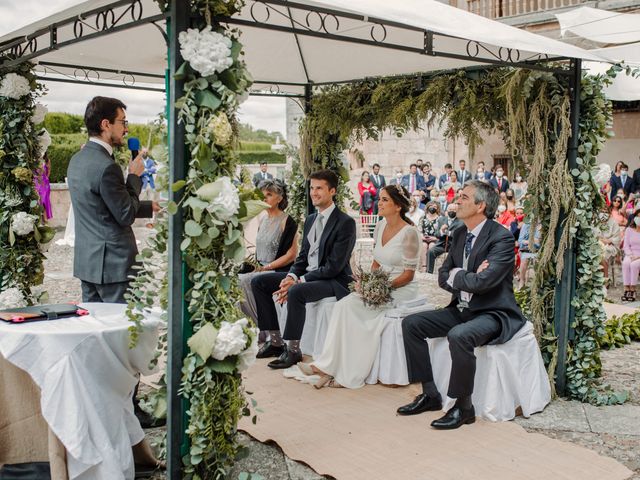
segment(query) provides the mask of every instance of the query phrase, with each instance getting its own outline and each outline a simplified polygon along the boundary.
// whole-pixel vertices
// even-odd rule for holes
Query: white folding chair
[[[355,249],[354,249],[357,253],[357,259],[358,265],[362,265],[362,255],[365,250],[372,254],[375,241],[373,235],[374,230],[379,218],[377,215],[360,215],[356,218],[357,226],[357,235]]]

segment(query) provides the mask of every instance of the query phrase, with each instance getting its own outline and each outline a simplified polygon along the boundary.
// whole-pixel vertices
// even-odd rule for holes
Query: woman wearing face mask
[[[640,215],[633,217],[633,225],[627,228],[624,235],[624,258],[622,262],[622,272],[624,288],[624,293],[622,297],[622,301],[634,301],[638,276],[640,272]]]
[[[447,203],[452,203],[458,189],[462,188],[462,185],[458,182],[457,175],[456,171],[451,171],[450,176],[450,181],[444,185],[443,190],[446,190]]]
[[[508,210],[506,200],[500,200],[497,211],[497,215],[496,221],[505,227],[505,228],[510,229],[512,224],[515,220],[515,216],[512,212]]]
[[[360,196],[360,213],[367,215],[372,215],[374,206],[374,200],[376,196],[376,189],[372,182],[370,181],[370,177],[368,171],[363,171],[361,176],[361,180],[357,185]]]
[[[612,207],[606,207],[599,213],[600,229],[599,241],[602,247],[602,256],[601,263],[605,279],[605,286],[609,287],[609,263],[617,257],[619,253],[619,248],[621,241],[620,227],[614,218],[610,214]]]
[[[515,203],[520,204],[527,192],[528,185],[519,172],[516,172],[515,177],[515,181],[511,184],[511,188],[514,193]]]
[[[515,214],[516,207],[515,194],[513,189],[509,188],[505,193],[505,197],[507,205],[507,209],[511,212]]]
[[[425,253],[428,252],[429,248],[436,243],[438,239],[436,235],[437,231],[437,224],[441,211],[438,202],[432,201],[427,203],[425,210],[425,214],[419,225],[420,231],[422,235],[422,240],[426,248]]]

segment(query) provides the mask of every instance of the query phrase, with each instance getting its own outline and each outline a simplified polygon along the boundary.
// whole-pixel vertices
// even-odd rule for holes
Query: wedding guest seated
[[[271,368],[285,369],[301,361],[300,339],[304,328],[306,303],[319,301],[324,298],[335,296],[339,300],[349,294],[348,284],[353,280],[350,265],[350,257],[356,241],[356,228],[354,220],[335,205],[333,200],[338,186],[338,176],[330,170],[316,171],[310,175],[310,197],[317,211],[305,220],[302,245],[298,256],[288,272],[265,273],[252,279],[251,286],[256,302],[258,317],[258,325],[261,331],[269,331],[271,337],[258,351],[257,358],[279,357],[267,365]],[[274,294],[280,303],[288,302],[285,331],[281,337],[277,315],[273,299]],[[287,346],[283,343],[283,339],[289,341]]]
[[[436,201],[439,203],[440,212],[445,213],[448,205],[447,199],[447,195],[446,191],[442,190],[434,190],[432,193],[433,197],[432,198]]]
[[[500,200],[497,211],[498,217],[497,215],[496,221],[505,228],[510,229],[512,224],[515,220],[515,215],[508,209],[507,200]]]
[[[624,288],[624,293],[622,296],[622,301],[635,301],[636,286],[640,269],[640,216],[634,216],[632,226],[627,227],[625,231],[623,244],[624,256],[622,263],[622,272]]]
[[[451,240],[451,236],[455,230],[464,224],[457,218],[457,204],[453,203],[447,206],[446,212],[446,216],[442,216],[438,221],[436,227],[436,232],[437,242],[428,249],[427,256],[427,273],[433,273],[435,266],[435,260],[441,255],[449,251]]]
[[[410,403],[397,409],[399,415],[411,415],[442,409],[442,397],[435,384],[429,354],[429,346],[425,338],[448,337],[452,363],[447,395],[456,400],[454,406],[442,417],[432,422],[431,427],[438,429],[452,429],[475,422],[475,412],[471,397],[473,392],[476,366],[475,347],[506,342],[514,336],[526,321],[516,301],[513,290],[514,240],[510,232],[493,221],[498,203],[498,195],[492,187],[478,180],[473,180],[466,184],[458,201],[458,217],[465,224],[453,233],[451,252],[439,271],[439,286],[452,293],[451,303],[443,309],[418,313],[407,317],[402,321],[403,337],[410,383],[421,382],[423,392]]]
[[[239,274],[240,286],[243,292],[243,298],[240,302],[240,307],[244,314],[251,318],[256,325],[258,320],[256,305],[251,286],[252,279],[259,275],[272,271],[281,272],[288,272],[296,257],[298,249],[297,234],[297,224],[293,218],[285,212],[288,205],[286,186],[281,180],[268,179],[259,183],[259,187],[264,195],[264,201],[271,206],[262,215],[257,232],[255,256],[258,265],[253,271]]]
[[[619,247],[621,242],[620,227],[614,218],[610,214],[612,207],[604,207],[598,217],[601,223],[599,239],[602,249],[602,256],[601,263],[605,279],[605,286],[609,287],[609,263],[619,255],[620,251]]]
[[[421,197],[418,193],[418,195],[413,194],[410,199],[410,205],[409,209],[407,213],[407,217],[414,225],[418,225],[421,221],[425,214],[424,210],[420,208],[420,203]]]
[[[440,210],[438,202],[431,201],[426,205],[425,214],[419,225],[419,231],[422,236],[422,240],[426,248],[426,252],[439,241],[436,235],[438,227],[438,220],[440,217]]]
[[[354,292],[337,302],[333,309],[323,349],[320,355],[310,364],[299,363],[298,367],[306,375],[318,374],[323,376],[314,386],[320,388],[325,385],[336,387],[359,388],[363,386],[376,358],[379,349],[381,334],[386,325],[385,316],[387,309],[393,307],[393,303],[381,308],[372,308],[364,304],[362,297],[359,293]],[[380,192],[379,214],[382,218],[375,228],[372,270],[382,269],[390,274],[393,302],[414,299],[417,294],[417,284],[414,280],[414,274],[419,262],[420,240],[418,232],[407,216],[410,198],[407,190],[401,186],[387,186]]]

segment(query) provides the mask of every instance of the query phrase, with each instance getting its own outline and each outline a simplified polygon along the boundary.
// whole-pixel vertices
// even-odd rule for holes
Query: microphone
[[[131,151],[132,155],[132,159],[135,159],[138,155],[140,148],[140,141],[138,138],[134,137],[130,137],[127,142],[128,146],[128,149]]]

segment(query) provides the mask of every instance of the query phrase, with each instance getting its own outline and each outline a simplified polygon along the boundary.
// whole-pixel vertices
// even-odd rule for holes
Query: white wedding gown
[[[336,303],[332,313],[323,350],[317,359],[311,365],[332,376],[341,386],[348,388],[358,388],[363,386],[370,372],[379,349],[381,334],[388,321],[385,317],[386,308],[372,309],[365,306],[358,294],[352,293]],[[373,252],[374,259],[385,271],[389,272],[391,281],[405,270],[416,270],[419,262],[420,238],[416,228],[408,225],[403,228],[382,247],[382,236],[386,222],[383,218],[376,226],[374,233],[375,244]],[[417,295],[417,284],[415,280],[404,286],[392,291],[393,303],[414,299]]]

